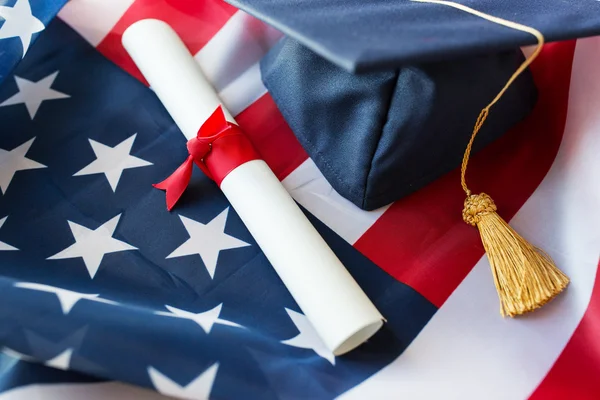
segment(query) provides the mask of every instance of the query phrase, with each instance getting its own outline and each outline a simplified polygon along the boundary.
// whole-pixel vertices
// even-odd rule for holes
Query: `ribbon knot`
[[[200,138],[196,137],[191,139],[187,142],[187,146],[188,152],[195,160],[203,160],[205,156],[209,153],[212,147],[212,140],[207,140],[204,138]]]
[[[193,164],[197,165],[210,180],[220,182],[231,169],[251,159],[257,158],[252,149],[249,153],[247,149],[249,142],[242,136],[240,128],[226,120],[223,110],[220,105],[200,128],[196,137],[191,139],[187,142],[188,156],[185,162],[167,178],[153,187],[166,191],[167,207],[169,211],[173,208],[184,192],[188,185],[192,176]],[[214,164],[219,175],[215,180],[215,175],[206,164],[206,160],[213,150],[213,144],[218,140],[231,135],[238,135],[242,138],[230,142],[226,147],[233,156],[225,160],[216,160]],[[225,158],[222,153],[220,158]],[[243,151],[239,151],[240,145]],[[241,153],[241,157],[237,156]]]
[[[187,147],[189,156],[185,163],[191,163],[192,161],[202,170],[204,174],[212,180],[214,180],[211,173],[206,166],[204,162],[205,157],[209,154],[212,149],[212,143],[215,139],[211,140],[206,138],[200,138],[196,137],[191,139],[187,142]]]

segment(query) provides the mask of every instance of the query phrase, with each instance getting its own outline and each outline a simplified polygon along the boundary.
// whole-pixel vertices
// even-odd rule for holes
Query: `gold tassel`
[[[463,5],[449,1],[427,0],[413,0],[411,1],[445,5],[453,7],[504,26],[532,34],[536,37],[538,44],[536,49],[515,72],[495,98],[481,112],[475,124],[473,132],[464,154],[461,170],[461,185],[467,196],[464,203],[463,218],[465,222],[478,228],[491,268],[499,298],[501,315],[513,317],[535,310],[550,301],[567,287],[570,279],[555,266],[554,262],[547,254],[529,243],[511,228],[497,213],[497,208],[490,196],[484,193],[472,194],[466,184],[466,171],[473,143],[491,108],[501,97],[518,76],[526,69],[541,52],[544,42],[543,35],[535,29],[530,27],[485,14]]]
[[[511,317],[535,310],[545,304],[565,289],[569,282],[568,277],[555,266],[551,258],[541,250],[531,245],[510,227],[496,212],[496,206],[491,198],[485,193],[467,196],[463,211],[463,218],[465,222],[478,228],[492,271],[496,288],[500,299],[500,310],[502,317],[507,315]]]

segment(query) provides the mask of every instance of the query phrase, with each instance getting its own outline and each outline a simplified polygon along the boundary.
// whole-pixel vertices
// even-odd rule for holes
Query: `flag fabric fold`
[[[32,34],[25,57],[1,64],[0,108],[0,400],[46,399],[163,398],[167,396],[198,399],[377,398],[545,399],[569,396],[585,399],[597,398],[600,360],[592,350],[599,341],[591,328],[599,321],[597,273],[600,255],[598,201],[600,102],[599,37],[547,45],[531,70],[540,96],[532,114],[472,161],[486,167],[487,177],[472,175],[474,186],[484,181],[510,223],[534,244],[546,249],[573,280],[565,294],[533,317],[506,321],[497,315],[497,297],[477,234],[460,220],[461,201],[456,170],[405,199],[367,213],[337,194],[296,140],[261,81],[259,61],[282,34],[219,0],[193,2],[144,0],[69,1],[54,20],[43,10],[59,10],[60,1],[8,0],[2,7],[30,6],[32,14],[45,28]],[[336,357],[327,351],[216,184],[196,168],[191,175],[189,185],[173,212],[165,210],[163,193],[151,186],[173,172],[187,156],[185,139],[119,44],[123,29],[141,18],[163,18],[177,30],[245,133],[388,322],[372,340],[346,356]],[[0,38],[0,50],[23,48],[21,37]],[[512,188],[511,198],[495,195]]]
[[[53,21],[12,75],[34,79],[60,71],[51,88],[69,94],[69,98],[44,100],[34,120],[30,119],[22,103],[0,109],[0,118],[10,127],[0,140],[4,167],[16,171],[6,181],[0,209],[6,219],[0,234],[2,241],[16,249],[1,252],[1,303],[20,306],[0,309],[0,340],[5,351],[26,361],[151,388],[168,395],[227,398],[246,396],[251,398],[282,397],[299,394],[310,397],[334,397],[390,362],[411,340],[435,310],[431,303],[413,290],[389,276],[316,219],[313,223],[381,310],[394,315],[379,336],[344,360],[328,352],[214,182],[198,171],[175,212],[169,213],[164,206],[164,194],[151,186],[157,178],[168,174],[185,155],[185,140],[152,91],[104,58],[59,19]],[[19,90],[13,83],[0,88],[2,99]],[[313,385],[304,387],[306,376],[321,376]],[[402,319],[413,321],[411,330],[404,326]]]

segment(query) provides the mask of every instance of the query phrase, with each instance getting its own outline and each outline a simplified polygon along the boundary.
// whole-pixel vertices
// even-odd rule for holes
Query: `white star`
[[[298,335],[291,339],[280,341],[284,344],[295,347],[314,350],[315,353],[321,357],[326,359],[333,365],[335,365],[335,357],[331,351],[327,348],[320,338],[307,318],[302,314],[286,308],[287,313],[296,327],[299,331]]]
[[[219,364],[215,363],[186,386],[182,386],[172,380],[151,366],[148,369],[148,373],[153,384],[156,390],[164,395],[186,399],[209,399],[210,394],[218,370]]]
[[[55,368],[65,370],[69,370],[70,363],[74,349],[73,348],[69,348],[59,354],[51,359],[43,362],[44,365]],[[33,362],[37,360],[32,357],[16,351],[6,347],[5,347],[0,351],[5,354],[13,358],[24,361]]]
[[[117,304],[116,302],[106,299],[98,298],[99,294],[86,294],[42,284],[25,282],[20,282],[13,285],[16,287],[52,293],[53,293],[57,296],[60,303],[63,314],[67,315],[72,309],[78,301],[83,299],[109,304]]]
[[[17,76],[14,77],[19,91],[17,93],[0,104],[0,107],[2,107],[19,104],[25,104],[27,110],[32,120],[33,120],[43,101],[50,100],[69,98],[70,96],[64,93],[54,90],[50,88],[57,76],[59,72],[57,71],[36,82],[31,81]]]
[[[167,305],[164,306],[170,311],[170,313],[159,311],[155,312],[155,314],[186,319],[194,321],[208,334],[209,334],[212,328],[215,323],[235,327],[243,328],[242,326],[236,323],[219,318],[220,313],[222,308],[222,303],[207,312],[195,313],[183,310]]]
[[[129,250],[137,250],[137,248],[112,237],[121,216],[121,213],[96,229],[92,230],[70,221],[68,223],[74,237],[75,243],[47,259],[52,260],[82,257],[91,278],[93,279],[98,269],[105,254]]]
[[[72,348],[67,349],[55,357],[51,359],[44,362],[45,365],[51,367],[64,370],[68,370],[69,368],[73,352]]]
[[[228,207],[206,225],[185,217],[179,216],[189,234],[190,238],[170,254],[167,258],[172,258],[190,255],[198,254],[201,258],[211,278],[213,278],[215,273],[218,258],[220,251],[224,250],[250,246],[250,244],[229,235],[224,232],[226,222],[229,208]]]
[[[0,242],[0,251],[9,251],[18,250],[18,249],[5,243],[1,241]],[[1,219],[0,220],[0,228],[2,227],[8,217],[7,216]]]
[[[34,358],[24,354],[11,349],[7,347],[3,347],[1,350],[2,353],[8,356],[18,360],[27,361],[32,361],[36,360]]]
[[[25,157],[26,154],[29,150],[35,138],[33,138],[10,151],[0,149],[0,188],[3,194],[5,193],[13,178],[16,172],[33,169],[46,168],[46,166]]]
[[[92,162],[81,170],[74,174],[74,176],[80,176],[104,173],[114,193],[122,174],[125,169],[135,168],[153,165],[149,162],[131,155],[130,153],[137,134],[135,134],[114,147],[110,147],[90,139],[88,139],[97,158]]]
[[[4,23],[0,28],[0,39],[18,37],[22,44],[23,50],[22,55],[24,56],[30,46],[32,35],[46,28],[39,19],[33,16],[30,5],[28,0],[17,0],[16,4],[12,7],[0,6],[0,17],[5,19]]]

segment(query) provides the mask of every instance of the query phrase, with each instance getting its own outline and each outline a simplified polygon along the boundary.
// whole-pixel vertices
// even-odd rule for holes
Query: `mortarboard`
[[[270,24],[330,61],[350,71],[370,71],[376,69],[390,70],[406,63],[412,64],[429,61],[446,61],[457,57],[511,50],[537,42],[532,35],[492,23],[451,7],[440,4],[427,4],[408,0],[225,0],[233,5]],[[459,0],[458,2],[484,13],[535,28],[543,34],[546,41],[558,41],[600,34],[600,2],[596,0],[565,1],[561,0]]]
[[[226,0],[289,35],[261,63],[263,80],[295,134],[335,189],[362,208],[370,209],[410,193],[448,170],[461,165],[461,184],[466,195],[463,217],[465,222],[478,228],[489,260],[500,299],[502,314],[513,316],[532,311],[549,301],[566,288],[569,280],[543,251],[532,246],[499,217],[493,200],[486,193],[472,194],[466,183],[466,169],[471,152],[492,141],[527,114],[535,101],[535,89],[526,69],[539,53],[545,41],[556,41],[600,34],[600,2],[592,0],[574,2],[533,0],[525,2],[514,0],[498,2],[489,0],[454,2],[430,0],[382,0],[365,2],[358,0]],[[525,60],[519,52],[519,47],[537,43],[537,49]],[[395,182],[389,176],[378,176],[378,170],[391,170],[401,178]],[[389,151],[378,159],[378,149],[387,147]],[[431,159],[444,159],[443,165],[432,165]],[[401,180],[419,170],[415,179]],[[364,150],[366,157],[352,157]],[[465,132],[465,121],[470,127]]]

